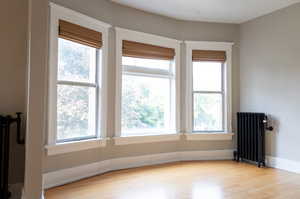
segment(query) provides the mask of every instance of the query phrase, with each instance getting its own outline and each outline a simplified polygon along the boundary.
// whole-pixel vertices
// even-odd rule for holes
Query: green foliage
[[[94,132],[89,132],[89,98],[94,96],[90,96],[90,88],[86,87],[63,85],[58,85],[57,94],[57,132],[58,139],[66,139],[79,137],[86,136]],[[90,64],[89,56],[90,58],[91,49],[82,45],[71,42],[66,40],[60,39],[59,42],[59,56],[58,79],[63,80],[80,81],[89,79]]]
[[[150,94],[150,89],[144,85],[140,82],[135,84],[129,80],[131,79],[123,80],[123,87],[122,92],[123,90],[122,101],[122,127],[126,129],[154,128],[164,128],[164,105],[159,97]]]
[[[89,80],[90,70],[91,70],[90,65],[91,67],[90,59],[91,53],[95,53],[95,49],[77,43],[62,39],[59,39],[59,51],[58,55],[59,55],[58,75],[58,79],[62,80],[81,81],[87,81]]]
[[[62,85],[58,87],[58,110],[57,121],[58,139],[64,139],[83,136],[88,134],[89,104],[88,105],[89,99],[89,95],[88,88],[67,86]]]
[[[218,98],[213,94],[195,94],[194,99],[194,127],[198,130],[221,130],[222,126],[222,124],[220,120],[220,114],[221,102],[219,98]]]

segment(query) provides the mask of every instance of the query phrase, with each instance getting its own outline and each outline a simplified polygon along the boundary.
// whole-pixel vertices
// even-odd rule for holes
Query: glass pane
[[[127,75],[123,75],[122,102],[122,134],[127,135],[154,134],[166,129],[170,129],[170,79],[148,77],[144,77]],[[163,133],[169,133],[164,131]]]
[[[76,86],[62,85],[58,85],[57,96],[57,140],[75,139],[79,139],[85,137],[96,137],[95,122],[96,111],[95,102],[96,97],[95,94],[95,88]]]
[[[67,40],[59,38],[58,67],[58,80],[82,82],[87,82],[94,83],[96,75],[96,49],[88,46],[77,43]]]
[[[170,63],[172,61],[166,60],[148,59],[137,58],[127,57],[122,57],[122,65],[134,66],[141,67],[149,68],[154,69],[158,69],[165,70],[169,71]]]
[[[222,89],[222,63],[218,62],[193,62],[193,90],[196,91],[221,91]]]
[[[223,121],[222,106],[222,95],[220,94],[206,94],[194,93],[194,127],[194,131],[221,131],[223,130],[222,125]]]

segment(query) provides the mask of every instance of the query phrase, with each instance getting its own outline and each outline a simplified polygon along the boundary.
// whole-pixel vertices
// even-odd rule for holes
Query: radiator
[[[21,113],[17,113],[17,116],[18,117],[14,118],[10,116],[1,116],[0,114],[0,199],[8,199],[11,195],[9,191],[8,183],[9,163],[9,158],[10,150],[9,152],[10,146],[10,128],[13,123],[17,123],[17,142],[20,144],[24,144],[24,139],[22,139],[20,133],[21,129]]]
[[[250,113],[244,112],[246,113],[238,112],[237,115],[237,150],[234,154],[234,159],[237,161],[247,161],[257,163],[258,167],[265,166],[265,130],[273,130],[273,127],[268,127],[267,116],[263,113]]]

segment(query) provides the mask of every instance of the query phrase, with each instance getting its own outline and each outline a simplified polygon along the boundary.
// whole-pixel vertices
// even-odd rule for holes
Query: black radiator
[[[257,163],[258,167],[265,166],[265,130],[273,130],[273,128],[268,126],[267,122],[268,120],[267,116],[263,113],[246,113],[248,112],[243,113],[239,112],[237,115],[237,150],[234,154],[234,159],[237,161],[244,160]]]
[[[20,144],[24,144],[24,139],[21,138],[21,113],[17,113],[17,117],[15,118],[14,118],[10,116],[1,116],[0,114],[0,199],[8,199],[11,195],[8,188],[8,184],[9,162],[9,158],[10,150],[9,152],[10,146],[10,128],[13,123],[17,123],[17,142]]]

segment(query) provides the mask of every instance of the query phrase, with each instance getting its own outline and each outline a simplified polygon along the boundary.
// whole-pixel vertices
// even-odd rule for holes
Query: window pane
[[[223,121],[222,120],[223,116],[222,112],[222,95],[220,94],[206,94],[194,93],[194,131],[221,131],[223,130],[222,125]]]
[[[149,68],[154,69],[158,69],[165,70],[169,71],[170,63],[170,61],[169,60],[165,60],[147,59],[138,58],[126,57],[122,57],[122,64],[124,65],[133,66]]]
[[[94,83],[96,74],[96,49],[88,46],[77,43],[67,40],[59,38],[58,66],[58,80],[73,81],[87,82]]]
[[[170,79],[148,77],[144,77],[127,75],[123,75],[122,102],[122,134],[129,135],[150,134],[161,133],[162,130],[170,129]],[[169,133],[164,131],[163,133]]]
[[[96,111],[95,102],[95,88],[76,86],[62,85],[58,85],[57,111],[57,140],[74,139],[86,137],[96,137],[95,122]]]
[[[221,91],[222,89],[222,63],[218,62],[193,62],[193,90],[196,91]]]

